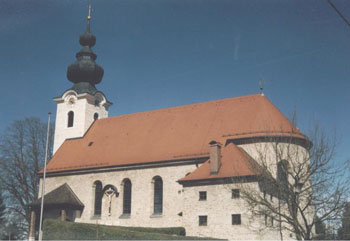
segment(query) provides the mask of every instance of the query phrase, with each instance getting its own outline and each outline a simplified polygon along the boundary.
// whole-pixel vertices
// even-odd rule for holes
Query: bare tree
[[[293,233],[298,240],[311,240],[315,234],[315,226],[320,222],[333,225],[341,219],[342,211],[350,192],[349,166],[348,161],[342,162],[334,160],[335,153],[336,139],[327,137],[318,125],[314,125],[306,141],[295,137],[294,132],[288,136],[267,138],[254,144],[250,144],[248,148],[253,158],[258,164],[257,172],[258,188],[253,188],[242,185],[242,197],[246,202],[249,209],[252,213],[252,217],[265,221],[265,228],[274,229],[280,231],[280,239],[284,238],[283,233]]]
[[[0,139],[0,184],[3,191],[4,197],[6,199],[8,211],[12,217],[16,220],[16,225],[20,230],[24,234],[28,232],[30,217],[30,211],[27,205],[35,200],[38,196],[39,184],[39,179],[37,172],[43,167],[45,151],[47,124],[42,122],[37,118],[27,118],[24,120],[14,121],[12,125],[7,128]],[[53,138],[51,134],[49,145],[49,149],[51,154]],[[51,130],[53,129],[51,125]]]

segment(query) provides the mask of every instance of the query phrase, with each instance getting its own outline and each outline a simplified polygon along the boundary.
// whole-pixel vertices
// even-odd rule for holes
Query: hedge
[[[154,228],[132,227],[111,226],[103,225],[90,224],[67,222],[51,219],[44,220],[43,229],[43,239],[46,240],[200,240],[207,240],[212,238],[204,238],[184,236],[185,232],[185,229],[181,227],[173,228]]]
[[[165,234],[172,235],[184,236],[186,235],[185,228],[181,227],[162,228],[155,228],[137,227],[129,227],[119,226],[122,228],[128,230],[142,232],[149,232]]]

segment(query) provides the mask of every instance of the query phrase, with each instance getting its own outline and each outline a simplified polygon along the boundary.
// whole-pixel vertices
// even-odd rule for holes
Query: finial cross
[[[91,20],[91,4],[89,4],[88,9],[88,15],[87,19],[90,20]]]
[[[261,95],[264,95],[264,91],[263,93],[264,89],[264,81],[263,80],[259,80],[260,92]]]

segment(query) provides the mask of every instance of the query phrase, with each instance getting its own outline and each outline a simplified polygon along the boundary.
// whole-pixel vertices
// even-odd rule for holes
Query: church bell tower
[[[108,117],[108,109],[112,103],[108,101],[103,93],[96,89],[95,85],[101,82],[104,72],[103,68],[95,63],[97,56],[91,49],[96,44],[96,37],[90,32],[91,8],[89,5],[89,14],[87,18],[87,28],[84,34],[80,35],[79,42],[82,48],[76,55],[76,61],[67,68],[67,79],[73,83],[72,87],[64,92],[61,96],[54,98],[54,100],[57,104],[57,109],[55,127],[54,150],[54,154],[67,138],[75,138],[82,137],[95,120]]]

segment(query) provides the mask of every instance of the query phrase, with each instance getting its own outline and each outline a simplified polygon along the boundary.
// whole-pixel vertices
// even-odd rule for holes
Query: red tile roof
[[[214,174],[210,174],[210,160],[207,161],[202,165],[190,174],[183,178],[178,181],[181,183],[188,181],[202,180],[213,179],[234,177],[253,176],[259,174],[260,170],[260,167],[244,150],[232,143],[222,148],[221,166],[218,173]]]
[[[181,159],[185,159],[193,157],[208,157],[209,147],[208,143],[212,140],[231,139],[246,137],[285,135],[301,138],[305,138],[269,100],[260,94],[232,98],[157,110],[111,117],[95,121],[83,138],[66,140],[51,159],[47,166],[47,172],[55,172],[69,170],[103,167]]]

